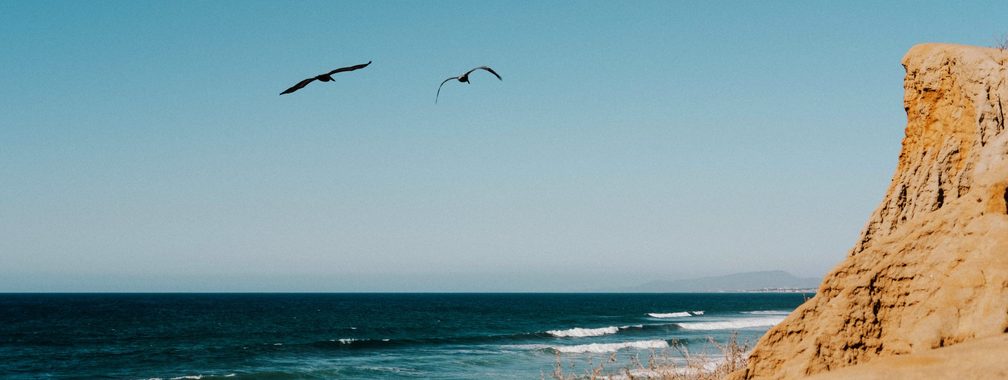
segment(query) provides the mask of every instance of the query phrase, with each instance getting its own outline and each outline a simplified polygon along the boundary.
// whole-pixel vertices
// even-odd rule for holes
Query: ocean
[[[525,379],[550,378],[558,358],[567,372],[581,373],[592,364],[615,356],[615,366],[629,366],[634,355],[644,361],[652,352],[675,357],[684,348],[693,353],[718,354],[708,340],[723,342],[733,335],[750,345],[812,294],[736,293],[606,294],[366,294],[283,294],[0,294],[0,379],[70,378],[105,379]]]

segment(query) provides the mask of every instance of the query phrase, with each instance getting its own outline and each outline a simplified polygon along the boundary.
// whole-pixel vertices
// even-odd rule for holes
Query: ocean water
[[[630,358],[637,354],[643,361],[653,352],[674,357],[679,352],[669,346],[681,345],[690,351],[716,353],[708,340],[724,341],[737,332],[738,340],[752,343],[811,294],[746,294],[0,294],[0,378],[217,379],[530,379],[549,378],[558,356],[568,372],[573,364],[575,373],[616,353],[616,366],[630,366]]]

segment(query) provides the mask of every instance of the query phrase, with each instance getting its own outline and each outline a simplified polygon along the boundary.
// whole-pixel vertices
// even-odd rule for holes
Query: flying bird
[[[502,81],[502,77],[491,68],[486,66],[482,66],[471,69],[464,74],[460,76],[452,77],[445,79],[440,85],[437,92],[435,102],[436,104],[438,99],[441,88],[446,83],[454,79],[458,80],[460,82],[465,83],[469,83],[469,75],[475,71],[481,69],[487,71],[495,76]]]
[[[305,79],[279,94],[282,95],[292,93],[304,87],[313,81],[318,80],[324,82],[328,82],[333,81],[332,75],[337,73],[357,70],[365,67],[372,63],[369,61],[368,63],[335,69],[325,74],[322,74],[311,78]]]

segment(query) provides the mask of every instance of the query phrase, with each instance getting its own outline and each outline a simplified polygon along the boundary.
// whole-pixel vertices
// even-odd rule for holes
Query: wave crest
[[[655,318],[670,318],[689,317],[693,315],[689,313],[691,312],[683,311],[682,312],[662,313],[648,313],[649,316]]]
[[[786,315],[790,314],[790,311],[782,310],[761,310],[757,311],[746,311],[740,312],[744,314],[761,315]]]
[[[688,330],[718,330],[773,326],[784,320],[784,316],[775,317],[753,318],[743,318],[725,321],[709,322],[688,322],[676,323],[680,328]]]
[[[615,352],[624,349],[656,349],[669,347],[668,342],[663,340],[647,340],[645,341],[636,341],[613,343],[598,343],[567,346],[550,346],[549,349],[561,353],[606,353]]]
[[[611,334],[615,334],[618,332],[619,328],[612,326],[599,328],[573,328],[565,330],[550,330],[546,333],[555,337],[591,337]]]

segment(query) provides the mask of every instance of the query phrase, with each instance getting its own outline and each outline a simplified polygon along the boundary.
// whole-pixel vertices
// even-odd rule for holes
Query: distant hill
[[[768,289],[790,289],[817,288],[822,280],[818,278],[800,278],[784,271],[765,271],[738,273],[728,275],[664,281],[653,281],[641,285],[619,290],[630,292],[721,292],[744,291],[756,291]]]

